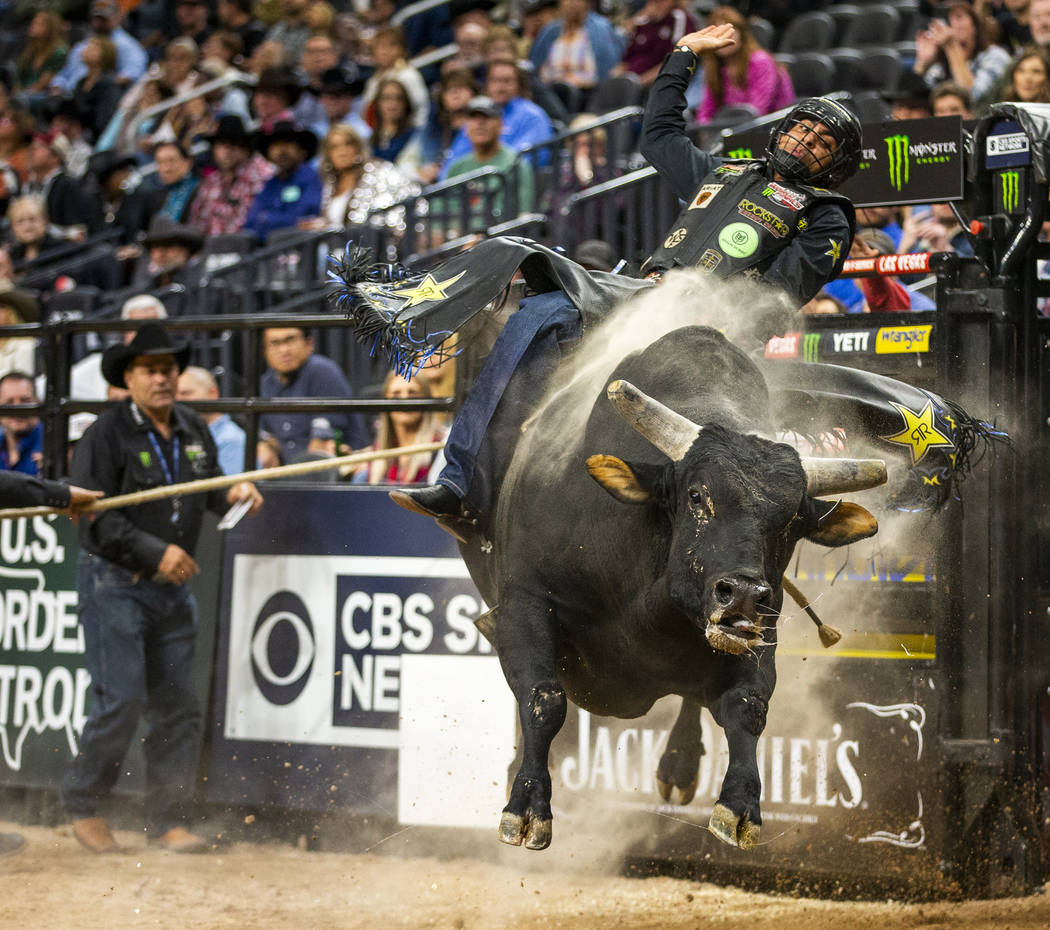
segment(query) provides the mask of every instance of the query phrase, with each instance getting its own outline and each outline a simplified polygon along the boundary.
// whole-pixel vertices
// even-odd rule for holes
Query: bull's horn
[[[642,392],[629,382],[617,379],[607,386],[607,395],[625,421],[673,461],[681,461],[701,432],[701,427]]]
[[[802,457],[802,464],[807,476],[807,493],[813,497],[867,489],[884,484],[887,479],[886,465],[883,460],[809,457]]]

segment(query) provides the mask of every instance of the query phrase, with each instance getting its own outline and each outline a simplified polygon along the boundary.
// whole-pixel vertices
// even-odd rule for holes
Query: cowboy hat
[[[253,136],[246,129],[242,118],[235,114],[227,114],[220,117],[215,131],[212,135],[203,137],[212,146],[219,142],[235,145],[249,150],[253,149]]]
[[[190,348],[188,344],[175,345],[161,324],[153,321],[143,322],[130,343],[111,346],[102,356],[101,369],[104,377],[109,384],[121,388],[125,387],[124,374],[127,368],[137,356],[155,356],[171,354],[174,358],[181,374],[189,362]]]
[[[318,141],[316,135],[310,130],[303,128],[288,120],[278,120],[269,131],[261,130],[257,131],[255,135],[257,149],[265,156],[271,144],[278,141],[292,141],[299,145],[306,154],[306,160],[313,158],[318,148]]]
[[[104,150],[90,155],[88,162],[88,170],[102,185],[115,172],[124,168],[130,168],[138,164],[133,155],[123,155],[114,150]]]
[[[286,97],[288,106],[291,107],[295,105],[303,91],[303,85],[301,80],[294,70],[286,66],[278,66],[262,69],[253,90],[282,94]]]
[[[190,251],[195,253],[203,247],[203,236],[196,228],[178,222],[163,214],[153,216],[142,244],[147,248],[160,244],[172,243],[186,246]]]
[[[33,323],[38,322],[40,318],[41,302],[36,291],[12,286],[10,283],[0,283],[0,304],[12,308],[19,316],[24,323]]]

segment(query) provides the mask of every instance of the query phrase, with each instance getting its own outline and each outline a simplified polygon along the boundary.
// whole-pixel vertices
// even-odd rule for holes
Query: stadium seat
[[[825,48],[839,47],[843,45],[843,38],[849,28],[851,22],[860,12],[860,7],[853,4],[837,4],[826,8],[825,12],[832,17],[835,27],[832,42]]]
[[[835,71],[834,62],[825,54],[818,52],[806,52],[797,54],[791,63],[787,66],[798,98],[820,96],[836,88],[832,87]]]
[[[205,238],[201,256],[206,272],[211,273],[223,267],[233,264],[252,252],[258,246],[258,241],[254,234],[248,233],[235,233],[209,236]]]
[[[900,73],[900,57],[894,48],[880,47],[860,50],[851,48],[839,48],[831,50],[827,53],[834,66],[833,86],[835,90],[844,90],[853,92],[870,91],[890,92],[896,89]]]
[[[792,53],[821,51],[832,45],[835,31],[835,22],[826,12],[815,11],[800,15],[792,20],[783,32],[777,47],[778,53]]]
[[[890,119],[892,115],[892,110],[879,91],[867,90],[852,94],[853,107],[862,123],[880,122]]]
[[[760,17],[756,17],[748,21],[753,35],[760,46],[764,49],[771,52],[775,49],[776,43],[775,27],[767,20]]]
[[[840,41],[841,45],[854,48],[891,43],[896,40],[900,23],[900,16],[894,7],[884,3],[874,3],[861,6],[858,13],[851,19]]]
[[[599,116],[621,108],[642,105],[644,89],[638,79],[633,75],[620,75],[607,78],[596,85],[587,100],[586,111]]]
[[[896,38],[896,42],[909,41],[914,42],[916,35],[928,24],[928,17],[921,12],[918,0],[900,0],[895,7],[899,15],[899,23]]]

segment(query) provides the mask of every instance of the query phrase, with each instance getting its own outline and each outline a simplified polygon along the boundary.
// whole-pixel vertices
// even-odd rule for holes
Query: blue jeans
[[[116,782],[139,721],[144,716],[148,729],[144,744],[146,767],[146,829],[152,835],[160,835],[177,825],[185,823],[194,787],[201,714],[191,681],[198,613],[194,596],[183,586],[155,583],[83,550],[77,564],[79,615],[85,637],[85,664],[91,675],[95,702],[80,738],[78,754],[65,772],[59,796],[65,809],[74,819],[96,816],[98,801],[108,794]]]
[[[445,447],[446,465],[436,481],[452,489],[464,503],[466,512],[489,514],[493,495],[509,463],[521,426],[541,399],[563,354],[578,342],[582,331],[580,312],[561,290],[525,298],[503,328],[453,424]]]

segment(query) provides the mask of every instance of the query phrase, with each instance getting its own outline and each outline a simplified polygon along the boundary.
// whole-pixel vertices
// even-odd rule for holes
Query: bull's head
[[[792,447],[714,425],[701,427],[623,381],[614,381],[607,392],[623,419],[672,460],[670,466],[633,465],[610,455],[593,455],[586,461],[590,475],[616,499],[629,504],[659,504],[670,517],[672,528],[666,576],[668,594],[678,609],[702,625],[711,647],[737,655],[760,643],[766,617],[774,621],[781,598],[781,580],[796,543],[803,538],[834,548],[875,534],[878,523],[867,510],[853,503],[816,500],[818,496],[873,487],[886,481],[885,463],[875,460],[801,458]]]

